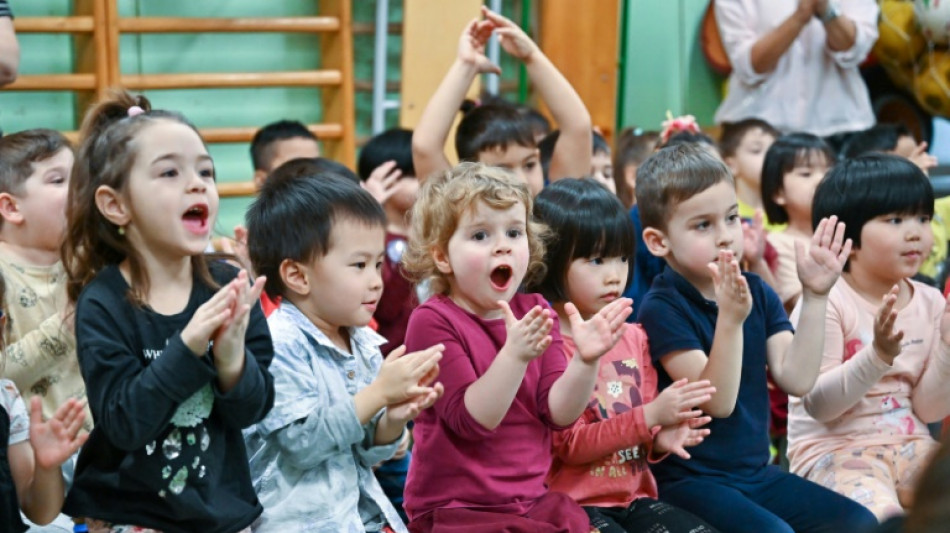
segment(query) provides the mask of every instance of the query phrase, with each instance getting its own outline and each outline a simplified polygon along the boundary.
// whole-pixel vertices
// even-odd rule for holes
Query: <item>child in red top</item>
[[[554,461],[547,480],[552,490],[566,493],[581,504],[600,533],[659,531],[671,533],[708,533],[716,530],[692,514],[657,500],[657,485],[647,465],[670,452],[689,458],[684,448],[701,442],[710,431],[698,428],[710,420],[693,407],[709,399],[715,390],[706,380],[689,383],[683,379],[657,395],[657,375],[651,363],[646,334],[638,324],[628,324],[616,345],[601,358],[594,392],[586,409],[575,426],[556,432],[553,439]],[[550,243],[546,256],[547,275],[532,289],[542,293],[559,315],[560,330],[568,358],[575,350],[570,321],[566,320],[565,305],[570,300],[584,318],[592,316],[620,296],[628,283],[634,249],[634,228],[622,204],[612,193],[591,179],[559,181],[544,189],[537,199],[536,216],[560,237]]]

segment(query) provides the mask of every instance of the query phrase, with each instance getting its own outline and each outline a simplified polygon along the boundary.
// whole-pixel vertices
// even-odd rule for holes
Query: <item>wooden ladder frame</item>
[[[351,10],[350,0],[319,0],[320,14],[312,17],[221,18],[163,17],[121,17],[118,12],[118,0],[74,0],[72,17],[18,17],[13,21],[17,33],[73,34],[76,53],[76,72],[67,74],[22,75],[5,90],[66,90],[78,93],[78,117],[94,101],[105,96],[110,87],[117,86],[141,93],[149,90],[257,87],[319,87],[321,91],[323,122],[307,126],[324,144],[326,156],[353,168],[355,164],[355,114]],[[273,32],[317,33],[321,35],[321,69],[308,71],[147,74],[122,74],[120,67],[120,34],[174,33]],[[207,143],[249,142],[260,125],[224,128],[204,128],[199,126],[199,131]],[[256,191],[253,180],[218,184],[219,194],[224,197],[253,195]],[[77,132],[67,132],[67,136],[76,142]]]

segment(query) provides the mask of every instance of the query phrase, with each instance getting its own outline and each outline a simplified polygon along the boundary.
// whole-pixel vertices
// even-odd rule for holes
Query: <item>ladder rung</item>
[[[217,186],[218,193],[220,197],[232,197],[251,196],[257,193],[257,189],[255,184],[252,180],[245,182],[234,182],[218,183]]]
[[[86,33],[94,31],[94,21],[92,16],[73,16],[71,17],[25,17],[14,19],[14,28],[17,33]]]
[[[118,26],[120,33],[179,33],[202,32],[331,32],[340,30],[340,22],[338,17],[320,16],[322,17],[281,17],[259,18],[200,18],[178,17],[136,17],[119,19]]]
[[[29,90],[52,91],[65,91],[70,90],[74,91],[91,90],[95,89],[95,74],[89,73],[81,73],[77,74],[47,74],[25,75],[19,76],[15,82],[4,87],[4,90]]]
[[[336,85],[342,84],[342,73],[338,70],[315,70],[313,71],[275,72],[241,73],[197,73],[175,74],[139,74],[121,75],[120,80],[121,85],[133,90],[195,88],[258,87],[306,87]]]
[[[205,141],[211,143],[231,143],[250,142],[258,128],[254,127],[231,127],[229,128],[201,128],[199,131]],[[343,128],[341,124],[330,124],[317,124],[309,125],[308,129],[316,135],[320,139],[338,139],[343,137]]]

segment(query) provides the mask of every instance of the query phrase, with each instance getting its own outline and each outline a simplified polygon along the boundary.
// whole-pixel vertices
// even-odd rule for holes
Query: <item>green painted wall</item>
[[[618,105],[618,127],[637,126],[647,129],[658,129],[668,110],[675,115],[694,114],[701,125],[712,124],[712,119],[721,99],[722,77],[714,73],[705,62],[699,43],[699,27],[709,1],[705,0],[626,0],[628,26],[626,30],[626,42],[621,44],[621,51],[625,55],[621,72],[621,87]]]

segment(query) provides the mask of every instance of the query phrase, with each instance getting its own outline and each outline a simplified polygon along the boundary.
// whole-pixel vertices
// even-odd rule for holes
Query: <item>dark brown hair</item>
[[[760,129],[762,132],[775,138],[780,137],[780,132],[770,124],[763,120],[755,118],[749,118],[737,122],[723,123],[719,143],[719,150],[723,158],[734,156],[745,135],[750,131],[754,129]]]
[[[635,202],[634,192],[626,182],[625,173],[628,166],[635,165],[639,166],[648,157],[653,153],[660,141],[660,134],[656,131],[643,131],[638,128],[626,128],[618,136],[613,154],[613,177],[617,194],[624,206],[630,209]]]
[[[20,192],[22,185],[33,172],[32,164],[43,161],[55,156],[60,150],[71,147],[69,141],[58,131],[47,129],[31,129],[4,136],[0,140],[0,192],[4,192],[16,194]]]
[[[96,104],[84,117],[80,133],[80,144],[69,186],[66,211],[67,231],[62,250],[63,263],[67,274],[67,294],[71,302],[76,302],[82,289],[106,266],[116,264],[128,259],[131,273],[129,300],[143,305],[149,290],[149,280],[139,254],[125,237],[119,234],[118,227],[103,216],[96,205],[95,195],[100,186],[108,186],[122,195],[137,155],[137,136],[148,126],[162,120],[179,122],[197,131],[180,113],[152,109],[149,101],[142,95],[135,96],[123,90],[114,90],[109,98]],[[192,256],[192,267],[204,283],[213,288],[219,287],[211,277],[204,255]],[[130,117],[129,108],[139,106],[145,112]]]

